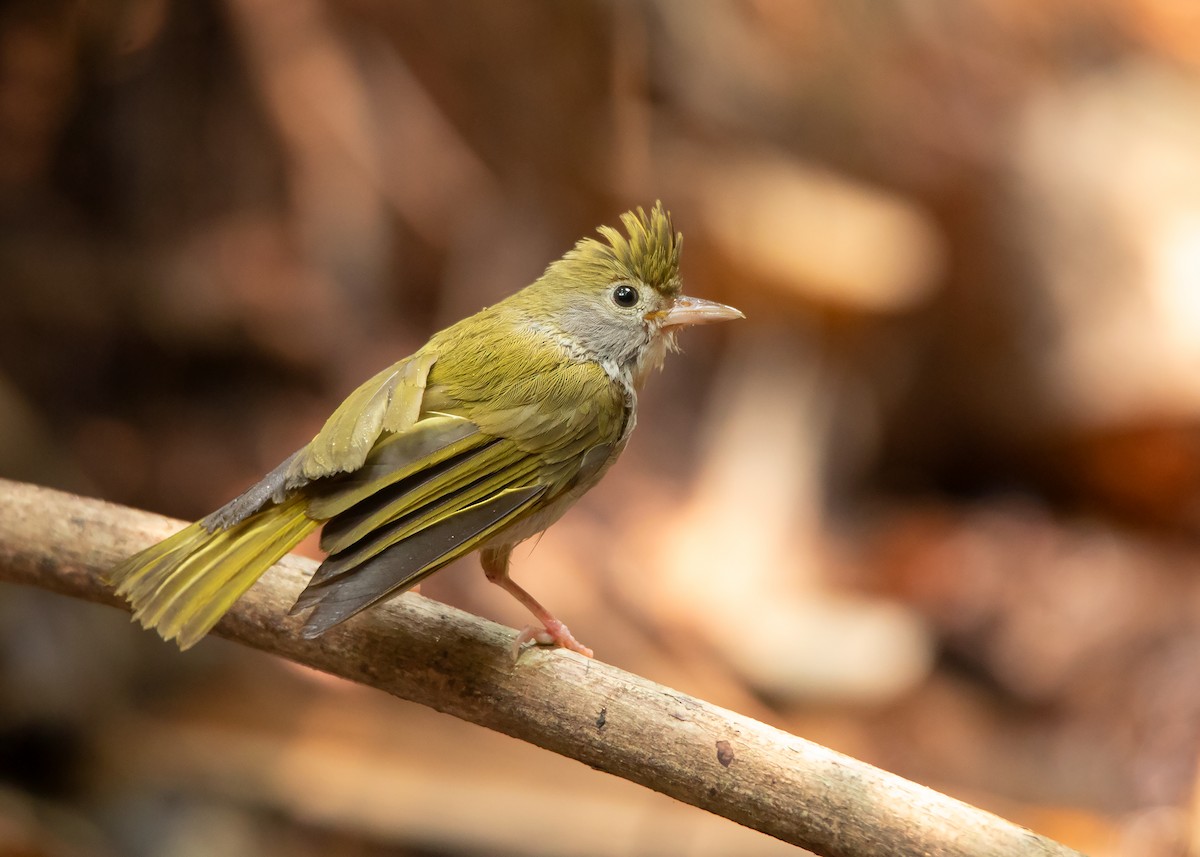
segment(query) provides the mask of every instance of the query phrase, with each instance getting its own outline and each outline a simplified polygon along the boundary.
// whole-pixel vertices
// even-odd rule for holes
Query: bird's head
[[[675,349],[675,334],[681,327],[744,317],[740,311],[726,305],[682,295],[679,269],[683,235],[674,231],[670,215],[658,201],[648,214],[641,207],[620,216],[626,233],[605,225],[597,230],[603,239],[584,238],[550,267],[529,289],[534,299],[543,302],[557,332],[573,350],[627,375],[639,387],[650,369],[660,366],[666,351]]]

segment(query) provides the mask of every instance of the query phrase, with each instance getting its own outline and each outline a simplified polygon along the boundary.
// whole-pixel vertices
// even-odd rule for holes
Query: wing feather
[[[388,435],[379,441],[360,468],[335,480],[314,487],[308,505],[309,515],[322,520],[331,519],[395,483],[431,471],[447,461],[493,441],[490,437],[480,434],[477,425],[459,416],[436,414],[419,421],[407,431]]]
[[[330,555],[313,578],[313,582],[323,582],[332,577],[352,571],[354,567],[403,540],[507,489],[536,484],[537,462],[527,456],[521,456],[504,468],[492,472],[460,474],[451,490],[428,493],[418,502],[412,502],[408,496],[401,496],[381,507],[367,510],[350,522],[353,527],[347,531],[335,530],[333,535],[341,537],[327,544],[323,536],[323,547]],[[341,524],[341,519],[335,519],[327,527],[333,526]]]
[[[322,549],[331,554],[339,553],[384,527],[400,519],[409,519],[426,509],[441,505],[449,512],[486,497],[486,491],[494,485],[497,490],[508,486],[519,476],[531,475],[539,468],[535,459],[515,451],[508,444],[497,443],[481,451],[449,462],[453,467],[415,476],[386,490],[350,509],[327,524],[321,540]]]
[[[287,472],[288,487],[293,488],[319,478],[356,470],[363,464],[382,431],[404,433],[417,422],[430,369],[437,359],[433,352],[421,351],[382,371],[361,385],[338,407],[315,437],[293,460]]]
[[[546,490],[545,486],[534,485],[504,491],[421,530],[355,568],[353,574],[343,575],[324,583],[310,584],[297,600],[295,611],[314,608],[302,631],[304,638],[312,638],[375,603],[406,590],[453,559],[479,547],[497,530],[503,528],[536,502]]]

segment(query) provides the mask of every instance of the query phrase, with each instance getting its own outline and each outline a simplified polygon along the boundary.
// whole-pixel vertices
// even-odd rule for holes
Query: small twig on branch
[[[297,636],[299,622],[285,615],[315,565],[309,560],[289,556],[252,588],[215,629],[224,637],[381,690],[543,747],[829,857],[959,857],[1064,857],[1077,852],[976,808],[751,719],[607,665],[563,651],[529,650],[514,664],[510,654],[511,630],[415,594],[398,598],[308,642]],[[99,579],[104,569],[180,527],[181,523],[125,507],[0,479],[0,578],[106,604],[123,605]]]

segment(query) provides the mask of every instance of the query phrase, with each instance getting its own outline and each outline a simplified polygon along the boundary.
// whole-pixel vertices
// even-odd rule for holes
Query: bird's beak
[[[745,318],[744,314],[735,308],[719,303],[689,296],[678,296],[671,308],[663,313],[663,328],[671,328]]]

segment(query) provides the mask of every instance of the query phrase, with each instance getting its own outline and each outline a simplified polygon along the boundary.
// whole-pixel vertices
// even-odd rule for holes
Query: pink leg
[[[528,626],[520,632],[514,644],[514,658],[524,644],[531,641],[546,645],[556,645],[579,653],[589,658],[593,657],[593,651],[576,640],[565,624],[558,620],[544,607],[526,591],[509,577],[509,560],[512,550],[511,545],[497,548],[488,548],[481,551],[481,564],[488,580],[500,586],[522,604],[542,623],[542,627]]]

